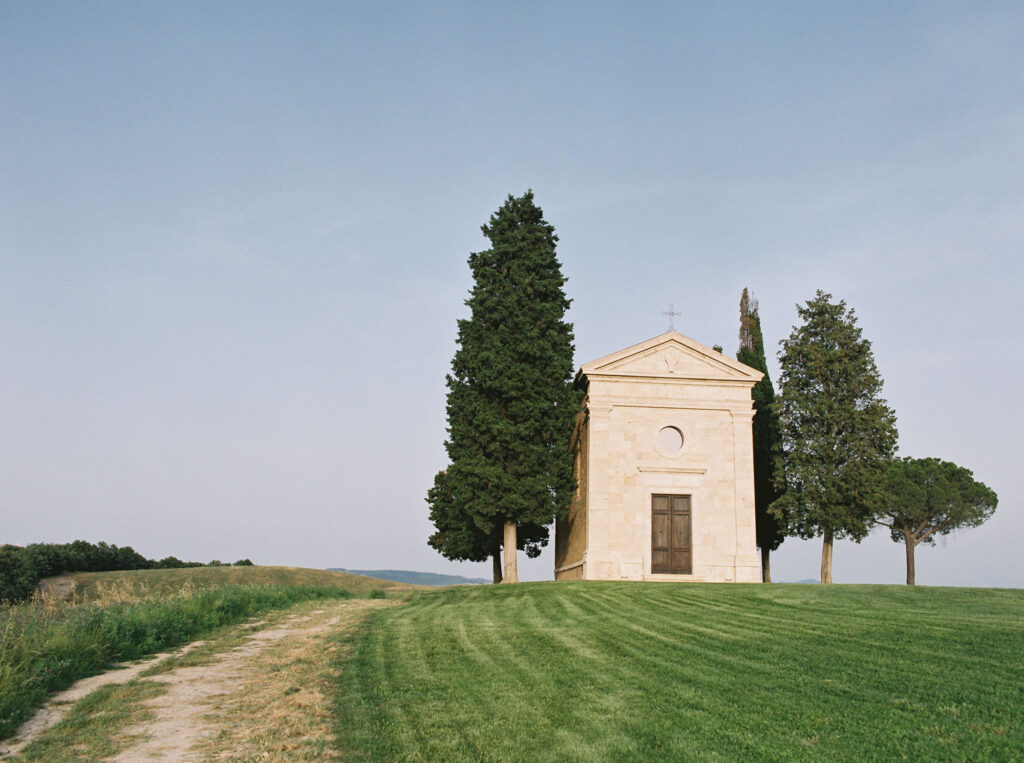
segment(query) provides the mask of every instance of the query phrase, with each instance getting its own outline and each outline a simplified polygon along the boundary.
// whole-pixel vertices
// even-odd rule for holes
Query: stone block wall
[[[556,578],[759,582],[760,576],[754,521],[751,387],[760,375],[735,361],[727,361],[719,379],[695,378],[667,369],[659,374],[656,355],[646,352],[643,374],[624,373],[620,364],[613,374],[585,366],[580,374],[587,388],[585,428],[579,428],[576,449],[581,486],[568,520],[556,528]],[[692,574],[654,574],[651,569],[651,495],[664,493],[691,495]],[[677,448],[659,441],[659,433],[667,426],[682,432],[682,446]],[[666,335],[672,352],[674,337]]]

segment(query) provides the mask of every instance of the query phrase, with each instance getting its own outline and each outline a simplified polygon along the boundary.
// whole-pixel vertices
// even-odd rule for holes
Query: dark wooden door
[[[652,573],[692,574],[692,536],[690,495],[654,494],[652,498]]]

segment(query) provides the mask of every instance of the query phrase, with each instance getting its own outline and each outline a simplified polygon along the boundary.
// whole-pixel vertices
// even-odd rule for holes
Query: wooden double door
[[[685,574],[692,574],[692,528],[691,495],[653,494],[652,499],[652,573]]]

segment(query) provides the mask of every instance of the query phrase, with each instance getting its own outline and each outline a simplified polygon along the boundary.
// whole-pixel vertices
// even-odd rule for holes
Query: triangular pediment
[[[670,331],[659,336],[581,366],[578,376],[621,376],[676,379],[735,381],[755,383],[761,379],[762,373],[699,343],[675,331]]]

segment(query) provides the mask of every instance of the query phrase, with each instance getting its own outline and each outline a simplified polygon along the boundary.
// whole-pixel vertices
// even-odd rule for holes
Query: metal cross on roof
[[[674,312],[674,304],[670,302],[669,311],[662,311],[661,315],[667,315],[669,318],[669,330],[672,331],[674,330],[674,325],[673,318],[677,316],[681,316],[682,314],[678,312]]]

